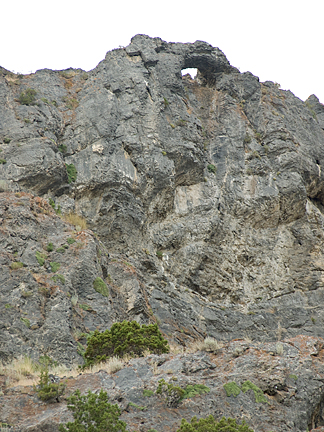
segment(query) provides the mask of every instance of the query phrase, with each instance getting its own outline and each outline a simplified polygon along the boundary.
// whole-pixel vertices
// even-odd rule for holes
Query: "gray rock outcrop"
[[[249,72],[242,73],[230,65],[222,51],[200,40],[193,44],[167,43],[160,39],[137,34],[127,47],[111,51],[91,72],[74,69],[62,71],[41,70],[31,75],[18,76],[0,68],[0,182],[1,336],[0,357],[4,362],[25,352],[35,358],[45,354],[68,365],[82,361],[80,354],[81,333],[108,328],[117,320],[135,319],[142,323],[158,322],[161,330],[169,339],[184,346],[189,342],[209,335],[224,341],[245,337],[254,341],[271,342],[300,335],[323,337],[324,253],[324,107],[313,94],[304,102],[271,81],[263,82]],[[57,216],[52,207],[66,215],[76,213],[86,219],[89,230],[76,229]],[[106,296],[94,289],[94,282],[99,277],[107,288]],[[197,68],[197,78],[180,74],[184,68]],[[52,272],[51,262],[59,262],[61,279]],[[13,269],[12,262],[22,262],[23,268]],[[47,251],[48,243],[54,243],[55,251]],[[40,265],[35,252],[45,263]],[[72,244],[67,243],[68,238],[77,240]]]

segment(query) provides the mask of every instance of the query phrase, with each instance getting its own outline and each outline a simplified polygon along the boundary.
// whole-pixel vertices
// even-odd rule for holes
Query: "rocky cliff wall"
[[[72,70],[60,71],[42,70],[30,75],[18,76],[0,69],[0,97],[1,281],[1,358],[5,361],[24,352],[36,358],[42,353],[68,365],[83,360],[77,353],[80,332],[108,328],[114,321],[126,318],[146,322],[157,322],[169,339],[185,346],[190,341],[210,335],[222,340],[245,338],[264,342],[303,335],[323,337],[324,232],[323,228],[324,182],[324,107],[313,94],[305,103],[270,81],[263,83],[249,72],[241,73],[231,65],[220,50],[200,41],[191,44],[169,43],[137,34],[126,48],[112,50],[93,71]],[[50,200],[64,215],[73,212],[85,217],[90,230],[83,231],[64,222],[48,204]],[[108,289],[106,297],[94,290],[94,282],[99,276]],[[181,75],[182,69],[198,68],[197,79]],[[59,262],[63,282],[52,271],[51,262]],[[43,254],[44,264],[39,264],[35,252]],[[12,262],[22,262],[23,268],[13,269]],[[46,251],[50,241],[56,246],[53,251]],[[69,246],[67,238],[77,241]]]

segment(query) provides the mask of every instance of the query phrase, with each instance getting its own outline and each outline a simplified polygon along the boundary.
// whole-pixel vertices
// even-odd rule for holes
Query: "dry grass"
[[[0,364],[0,374],[6,376],[6,387],[12,387],[20,385],[23,386],[30,386],[35,384],[39,381],[40,371],[40,365],[32,360],[28,357],[24,356],[20,356],[19,358],[15,359],[10,363],[6,365]],[[49,366],[49,373],[58,376],[74,376],[72,377],[78,376],[80,372],[77,368],[69,369],[65,366],[62,365],[58,366]]]
[[[207,337],[204,341],[202,346],[202,350],[204,351],[211,352],[215,352],[222,348],[223,347],[223,343],[221,342],[219,342],[215,339],[211,337]]]
[[[117,357],[112,357],[106,362],[102,362],[93,366],[85,371],[86,372],[95,373],[101,370],[105,371],[110,374],[112,374],[122,369],[129,360],[129,359],[125,357],[121,359]]]
[[[75,226],[76,230],[79,231],[87,229],[87,223],[85,218],[75,213],[71,212],[70,213],[62,216],[63,220]]]

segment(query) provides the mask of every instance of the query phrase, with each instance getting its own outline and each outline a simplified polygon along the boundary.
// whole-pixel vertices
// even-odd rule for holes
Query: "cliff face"
[[[24,352],[36,358],[43,352],[68,365],[82,360],[77,353],[77,336],[81,331],[104,330],[114,321],[126,318],[147,322],[159,322],[160,329],[172,340],[185,346],[189,341],[209,335],[223,341],[240,338],[271,342],[300,335],[323,337],[324,235],[323,225],[324,195],[324,107],[313,94],[305,103],[272,82],[261,83],[250,73],[241,73],[231,65],[220,50],[200,41],[191,44],[169,43],[137,34],[126,48],[114,50],[92,71],[72,70],[60,71],[42,70],[28,76],[17,76],[0,68],[0,120],[1,258],[1,358],[5,361]],[[74,211],[85,218],[91,231],[82,231],[62,221],[47,203],[50,198],[64,215]],[[93,283],[99,277],[106,283],[108,298],[95,291]],[[181,69],[198,68],[197,79],[181,75]],[[59,262],[62,279],[53,277],[51,262]],[[10,267],[15,260],[25,266],[15,271]],[[77,241],[61,252],[69,237]],[[40,265],[35,252],[43,254],[44,264]],[[54,244],[54,251],[46,251],[49,242]]]

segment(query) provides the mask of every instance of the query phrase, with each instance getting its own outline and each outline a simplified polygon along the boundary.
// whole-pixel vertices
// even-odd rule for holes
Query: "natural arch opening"
[[[182,76],[184,76],[188,74],[190,75],[192,79],[195,79],[196,75],[197,77],[198,69],[196,68],[184,68],[186,69],[182,69],[181,74],[182,72]]]

